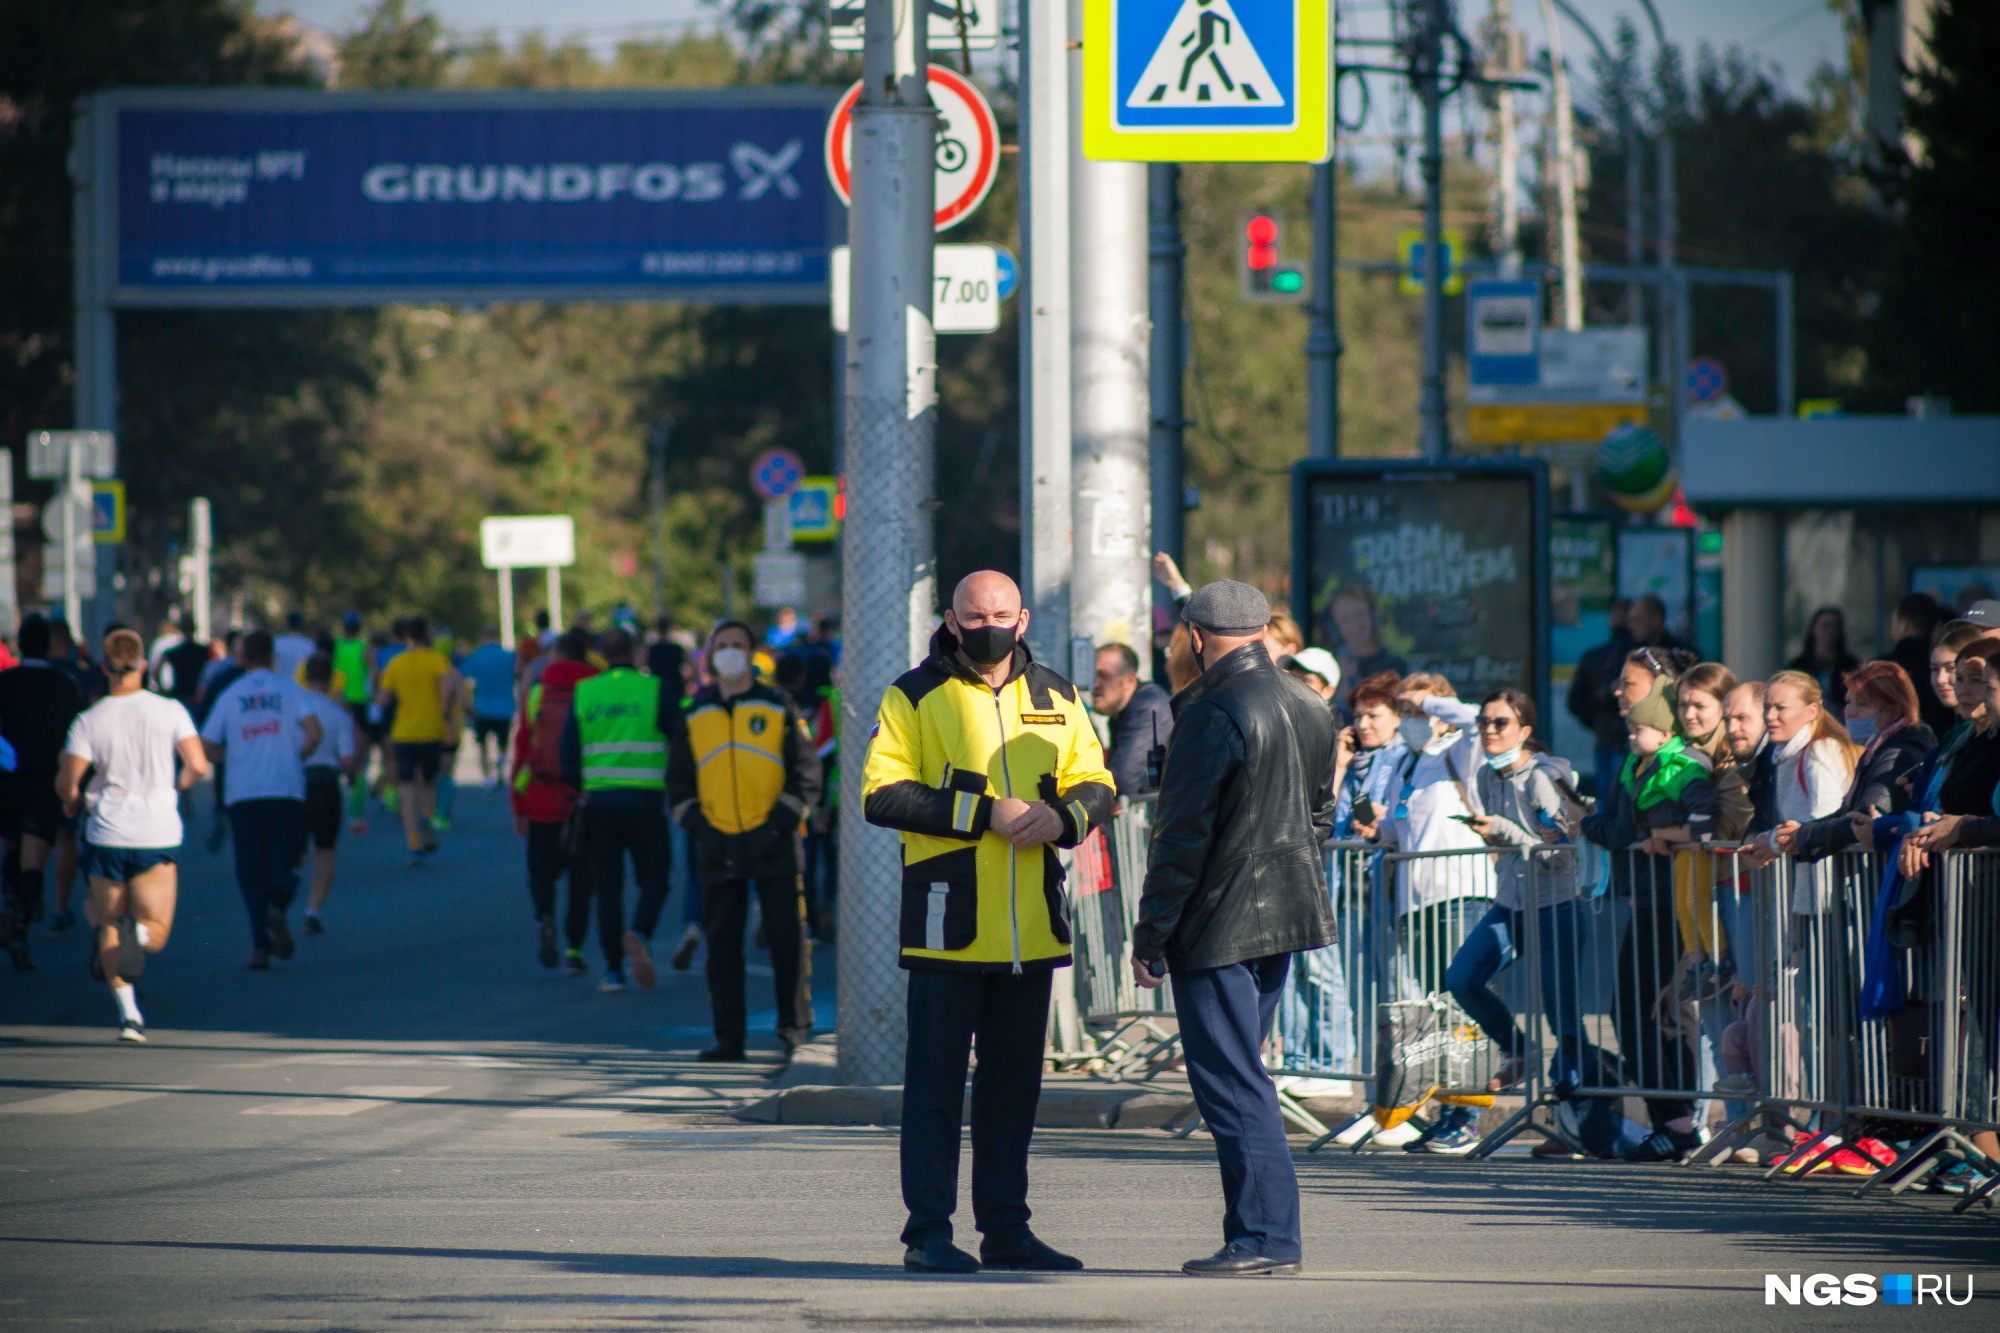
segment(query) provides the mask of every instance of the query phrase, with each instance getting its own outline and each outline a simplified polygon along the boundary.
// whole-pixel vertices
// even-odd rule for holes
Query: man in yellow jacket
[[[1038,1100],[1052,973],[1070,962],[1071,927],[1056,846],[1072,847],[1110,814],[1115,788],[1084,704],[1071,682],[1033,661],[1022,638],[1030,617],[1014,581],[992,570],[961,580],[928,659],[886,690],[864,768],[864,818],[902,833],[901,964],[908,972],[908,1030],[901,1138],[901,1183],[908,1214],[905,1266],[916,1271],[971,1272],[981,1268],[1073,1270],[1082,1264],[1039,1241],[1028,1228],[1027,1155]],[[952,1244],[963,1089],[973,1040],[980,1054],[972,1089],[973,1211],[983,1241],[979,1260]]]

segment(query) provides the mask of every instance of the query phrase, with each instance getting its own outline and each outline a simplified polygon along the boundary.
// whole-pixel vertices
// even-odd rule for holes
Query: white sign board
[[[920,2],[928,4],[929,16],[928,41],[932,52],[953,52],[960,49],[959,23],[962,12],[967,47],[976,51],[997,47],[1000,34],[999,0],[895,0],[897,27],[900,31],[911,4]],[[845,52],[861,52],[865,44],[865,0],[831,0],[829,24],[831,48]]]
[[[933,325],[936,334],[981,334],[995,332],[1001,325],[998,251],[991,245],[940,245],[934,248]],[[838,246],[831,252],[830,303],[833,328],[843,334],[849,331],[852,251],[846,246]]]
[[[39,480],[63,477],[67,471],[69,451],[73,448],[80,451],[79,475],[91,478],[111,478],[117,474],[115,435],[107,431],[40,431],[28,435],[27,463],[28,475]]]
[[[575,540],[573,519],[567,515],[487,517],[481,521],[482,561],[488,569],[567,567],[575,562]]]
[[[59,559],[47,559],[42,566],[41,599],[53,602],[65,600],[69,594],[66,587],[64,562]],[[95,597],[98,590],[94,552],[79,548],[79,557],[76,562],[77,582],[76,596],[81,599]]]
[[[1478,404],[1547,403],[1587,403],[1610,404],[1642,403],[1647,399],[1647,331],[1642,327],[1618,326],[1569,331],[1544,328],[1539,331],[1537,382],[1470,383],[1467,402]]]
[[[753,555],[753,600],[757,605],[767,607],[798,606],[806,602],[806,556],[788,551],[764,551]]]

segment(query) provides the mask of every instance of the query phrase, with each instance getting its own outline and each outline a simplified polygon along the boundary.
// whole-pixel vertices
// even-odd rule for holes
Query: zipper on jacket
[[[1018,850],[1008,841],[1009,871],[1009,906],[1012,952],[1012,975],[1022,975],[1022,968],[1018,908]],[[1003,791],[1006,796],[1012,798],[1011,777],[1005,752],[1007,740],[1000,690],[995,689],[993,693],[996,715],[996,724],[1000,737],[1000,755],[1003,773]]]

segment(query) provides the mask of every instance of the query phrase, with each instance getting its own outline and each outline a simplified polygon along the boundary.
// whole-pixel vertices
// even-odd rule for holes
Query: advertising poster
[[[1543,740],[1557,753],[1571,762],[1579,772],[1590,772],[1594,763],[1592,734],[1570,713],[1564,703],[1577,662],[1585,652],[1608,641],[1610,636],[1609,607],[1617,592],[1617,519],[1610,513],[1558,513],[1550,520],[1551,654],[1549,681],[1555,716],[1545,720]]]
[[[1618,594],[1631,600],[1649,594],[1658,598],[1665,608],[1667,631],[1686,642],[1693,642],[1695,633],[1694,555],[1695,532],[1690,528],[1626,528],[1618,534]]]
[[[1475,701],[1499,685],[1524,689],[1547,711],[1548,620],[1546,471],[1538,460],[1510,460],[1481,464],[1456,461],[1448,468],[1416,462],[1307,462],[1295,467],[1295,611],[1309,642],[1333,650],[1342,668],[1343,696],[1361,679],[1384,670],[1441,673],[1464,700]]]

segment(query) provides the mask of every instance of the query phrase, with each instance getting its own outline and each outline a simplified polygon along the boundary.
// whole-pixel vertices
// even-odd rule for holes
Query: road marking
[[[72,1114],[96,1111],[165,1095],[162,1090],[95,1089],[75,1089],[17,1102],[0,1105],[0,1114]]]
[[[616,1117],[631,1114],[626,1110],[614,1108],[598,1108],[574,1106],[524,1107],[507,1113],[508,1118],[549,1119],[568,1119]]]
[[[421,1085],[351,1085],[343,1089],[344,1093],[354,1096],[398,1100],[422,1099],[449,1091],[450,1085],[425,1086]]]
[[[315,1097],[265,1104],[244,1109],[241,1114],[250,1115],[301,1116],[346,1116],[377,1107],[394,1105],[394,1101],[341,1097]]]

